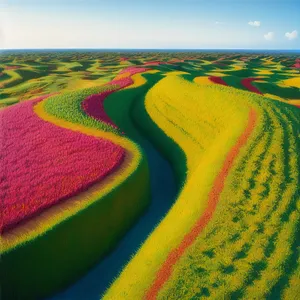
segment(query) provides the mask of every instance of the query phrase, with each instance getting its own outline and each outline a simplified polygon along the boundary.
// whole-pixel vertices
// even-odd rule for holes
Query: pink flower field
[[[109,141],[89,136],[73,131],[58,127],[41,119],[34,113],[33,107],[42,98],[16,105],[0,112],[0,117],[3,121],[2,131],[3,141],[1,156],[3,173],[0,178],[0,209],[2,216],[0,227],[1,232],[10,229],[22,221],[59,202],[85,190],[94,183],[104,178],[122,163],[125,155],[125,149]]]

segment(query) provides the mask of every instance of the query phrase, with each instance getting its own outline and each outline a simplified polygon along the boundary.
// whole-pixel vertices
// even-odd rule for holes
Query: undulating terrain
[[[1,287],[2,299],[104,299],[108,300],[171,299],[300,299],[300,57],[295,54],[164,52],[142,52],[52,51],[2,52],[0,64],[0,135]]]

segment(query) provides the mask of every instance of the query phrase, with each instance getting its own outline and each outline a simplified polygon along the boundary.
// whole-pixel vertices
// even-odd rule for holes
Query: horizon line
[[[106,48],[90,47],[92,48],[86,47],[79,47],[59,48],[51,47],[49,48],[1,48],[0,51],[21,50],[170,50],[174,51],[189,50],[197,51],[206,50],[242,50],[261,51],[259,50],[268,51],[300,51],[300,49],[285,49],[275,48],[277,49],[271,48],[112,48],[104,47]]]

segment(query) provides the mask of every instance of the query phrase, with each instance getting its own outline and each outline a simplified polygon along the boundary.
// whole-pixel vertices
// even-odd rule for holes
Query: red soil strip
[[[221,62],[218,60],[216,61],[214,61],[211,63],[222,66],[226,66],[228,65]]]
[[[185,62],[185,60],[183,59],[172,59],[167,62],[169,63],[178,63]]]
[[[8,230],[16,226],[20,223],[38,214],[42,211],[60,202],[85,190],[95,183],[100,181],[115,170],[122,162],[125,156],[125,149],[107,140],[85,135],[81,133],[59,127],[40,118],[36,115],[33,108],[36,103],[47,96],[42,96],[33,101],[29,101],[12,106],[0,112],[0,117],[3,121],[1,130],[2,142],[0,155],[1,159],[0,190],[0,209],[1,213],[0,228],[0,233]]]
[[[12,70],[22,68],[19,66],[7,66],[6,65],[5,70]]]
[[[149,65],[155,66],[167,64],[170,64],[168,62],[156,61],[148,61],[150,62],[146,62],[145,61],[144,66],[151,66]]]
[[[119,74],[130,73],[129,76],[129,77],[135,74],[144,72],[149,70],[148,68],[140,67],[130,66],[132,67],[128,67],[120,71]]]
[[[154,281],[145,295],[145,300],[155,300],[159,292],[172,275],[173,267],[179,260],[185,252],[193,243],[211,219],[215,210],[221,194],[224,188],[226,177],[227,177],[240,150],[247,142],[255,126],[257,118],[255,110],[251,109],[249,113],[247,126],[235,145],[231,149],[227,155],[223,166],[220,172],[217,176],[214,182],[213,187],[209,194],[207,207],[203,214],[194,225],[191,230],[187,233],[178,247],[172,250],[158,272]]]
[[[118,128],[112,121],[106,113],[104,109],[104,102],[107,96],[121,89],[131,85],[133,81],[130,76],[139,73],[149,70],[145,68],[132,67],[128,67],[121,71],[119,74],[129,73],[129,76],[124,78],[119,79],[115,79],[108,83],[108,85],[117,85],[118,87],[113,90],[109,91],[102,92],[98,94],[89,96],[82,102],[81,106],[84,111],[91,117],[97,120],[105,123],[110,125],[115,128]]]
[[[158,66],[156,65],[164,64],[162,62],[158,61],[148,61],[150,62],[146,62],[143,64],[147,66],[148,65]]]
[[[300,59],[296,59],[296,61],[294,65],[292,66],[295,68],[300,68]]]
[[[104,109],[104,102],[107,96],[119,90],[132,84],[133,83],[132,79],[128,77],[129,78],[124,78],[124,79],[111,81],[108,85],[118,85],[119,87],[113,90],[109,91],[102,92],[98,94],[92,95],[88,97],[82,102],[81,106],[84,111],[91,117],[101,122],[103,122],[110,125],[115,128],[117,128],[117,127],[112,121],[106,113]]]
[[[241,57],[240,60],[245,62],[246,61],[250,60],[249,59],[248,57]]]
[[[241,84],[250,91],[258,94],[263,95],[259,90],[259,89],[253,86],[252,83],[254,81],[261,81],[264,79],[258,78],[246,78],[242,80],[241,79]]]
[[[214,76],[210,76],[209,79],[211,81],[214,83],[226,86],[228,86],[228,84],[220,77]]]

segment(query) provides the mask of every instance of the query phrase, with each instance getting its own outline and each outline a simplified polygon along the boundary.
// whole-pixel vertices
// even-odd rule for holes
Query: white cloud
[[[293,40],[293,39],[297,38],[298,34],[299,33],[295,30],[291,32],[286,32],[285,37],[289,39],[289,40]]]
[[[216,21],[215,23],[216,25],[220,25],[225,24],[224,22]]]
[[[251,21],[247,23],[251,26],[257,27],[260,27],[261,23],[260,21]]]
[[[273,33],[275,32],[268,32],[268,33],[264,35],[264,38],[269,41],[273,40],[275,34]]]

